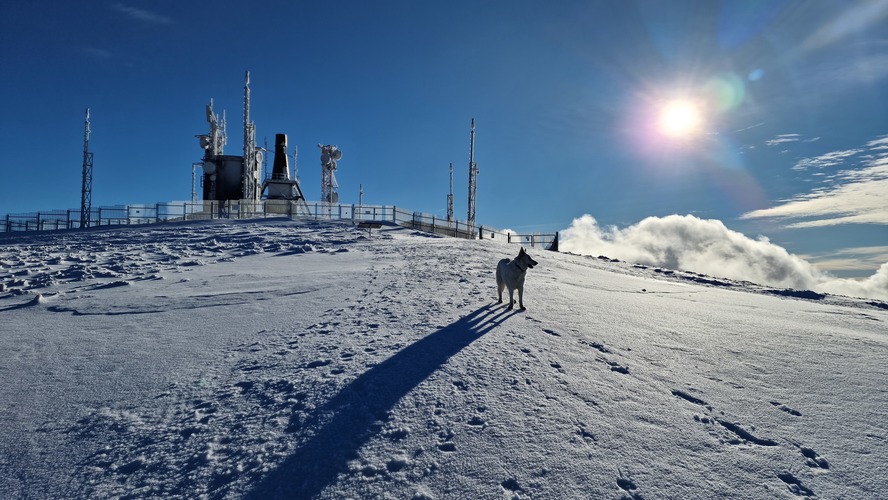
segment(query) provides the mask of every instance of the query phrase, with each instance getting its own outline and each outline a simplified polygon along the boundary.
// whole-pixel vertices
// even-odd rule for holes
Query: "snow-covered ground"
[[[605,259],[530,250],[540,265],[528,273],[524,313],[495,304],[494,264],[517,253],[516,245],[444,238],[388,226],[370,235],[345,224],[278,220],[155,225],[134,228],[12,235],[0,239],[0,498],[576,498],[884,498],[888,491],[888,311],[882,302],[794,292]]]

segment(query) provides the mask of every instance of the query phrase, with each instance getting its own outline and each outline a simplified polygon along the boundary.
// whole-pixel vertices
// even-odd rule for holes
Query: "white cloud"
[[[131,18],[147,23],[168,25],[173,23],[172,19],[168,17],[149,11],[118,3],[112,6],[113,9],[126,15]]]
[[[884,263],[875,274],[863,280],[843,279],[827,279],[821,282],[818,286],[818,290],[823,292],[844,295],[888,300],[888,263]]]
[[[864,151],[863,149],[849,149],[851,150],[836,151],[810,158],[806,158],[799,161],[793,168],[793,170],[805,170],[811,168],[823,168],[830,167],[842,164],[846,158],[856,155]]]
[[[842,249],[824,254],[800,255],[800,257],[812,263],[819,269],[827,271],[856,271],[878,269],[882,263],[888,262],[888,246],[871,246],[867,247],[854,247]]]
[[[888,189],[888,158],[880,158],[871,162],[870,167],[860,170],[841,171],[834,179],[837,183],[832,187],[820,188],[808,193],[796,196],[792,199],[774,207],[752,211],[742,215],[740,219],[748,219],[772,217],[794,219],[810,219],[788,224],[787,227],[796,228],[832,226],[843,224],[888,224],[888,203],[884,200]]]
[[[822,176],[829,185],[819,187],[807,193],[799,194],[772,207],[753,211],[742,214],[740,219],[773,218],[796,219],[786,227],[795,228],[821,227],[848,224],[888,224],[888,203],[884,202],[888,190],[888,136],[883,136],[867,143],[865,148],[836,151],[803,160],[797,163],[792,169],[802,171],[812,168],[820,169],[834,166],[847,162],[849,158],[859,155],[854,168],[839,170],[828,176]],[[812,176],[818,176],[816,171]]]
[[[797,142],[801,140],[800,134],[779,134],[776,138],[769,140],[765,141],[765,144],[769,146],[774,146],[785,143],[792,142]]]
[[[863,281],[840,279],[820,271],[810,263],[762,237],[753,239],[727,228],[721,221],[700,219],[691,215],[681,216],[649,217],[632,226],[622,229],[616,227],[602,228],[590,214],[574,220],[569,228],[560,233],[560,247],[562,251],[591,255],[603,255],[635,263],[700,273],[737,280],[744,280],[770,286],[812,290],[888,300],[888,270],[884,265],[875,276]]]

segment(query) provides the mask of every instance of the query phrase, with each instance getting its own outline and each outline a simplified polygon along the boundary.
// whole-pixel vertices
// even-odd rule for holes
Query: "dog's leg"
[[[505,283],[503,282],[498,282],[498,302],[496,303],[500,304],[503,303],[502,295],[505,288]]]
[[[509,289],[509,296],[510,302],[509,300],[509,305],[506,309],[511,310],[513,309],[514,301],[513,295],[514,289],[510,288]]]
[[[518,287],[519,307],[521,311],[526,310],[526,309],[523,304],[523,286]]]

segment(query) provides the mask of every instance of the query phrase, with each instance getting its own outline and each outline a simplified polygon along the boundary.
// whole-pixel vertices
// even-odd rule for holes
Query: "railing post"
[[[353,222],[355,219],[355,206],[353,203],[351,206],[351,218]]]
[[[395,223],[397,223],[397,208],[394,204],[392,207],[392,221]]]

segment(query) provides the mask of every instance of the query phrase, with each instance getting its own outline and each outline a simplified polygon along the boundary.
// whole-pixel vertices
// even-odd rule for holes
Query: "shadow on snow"
[[[497,326],[514,313],[505,309],[497,310],[487,305],[410,345],[358,377],[328,402],[316,409],[306,422],[301,424],[292,418],[290,428],[304,430],[307,437],[297,450],[275,469],[260,480],[245,498],[251,499],[284,498],[312,498],[335,481],[339,473],[346,472],[348,461],[357,457],[358,450],[380,430],[372,425],[385,416],[401,398],[427,378],[450,358]]]

